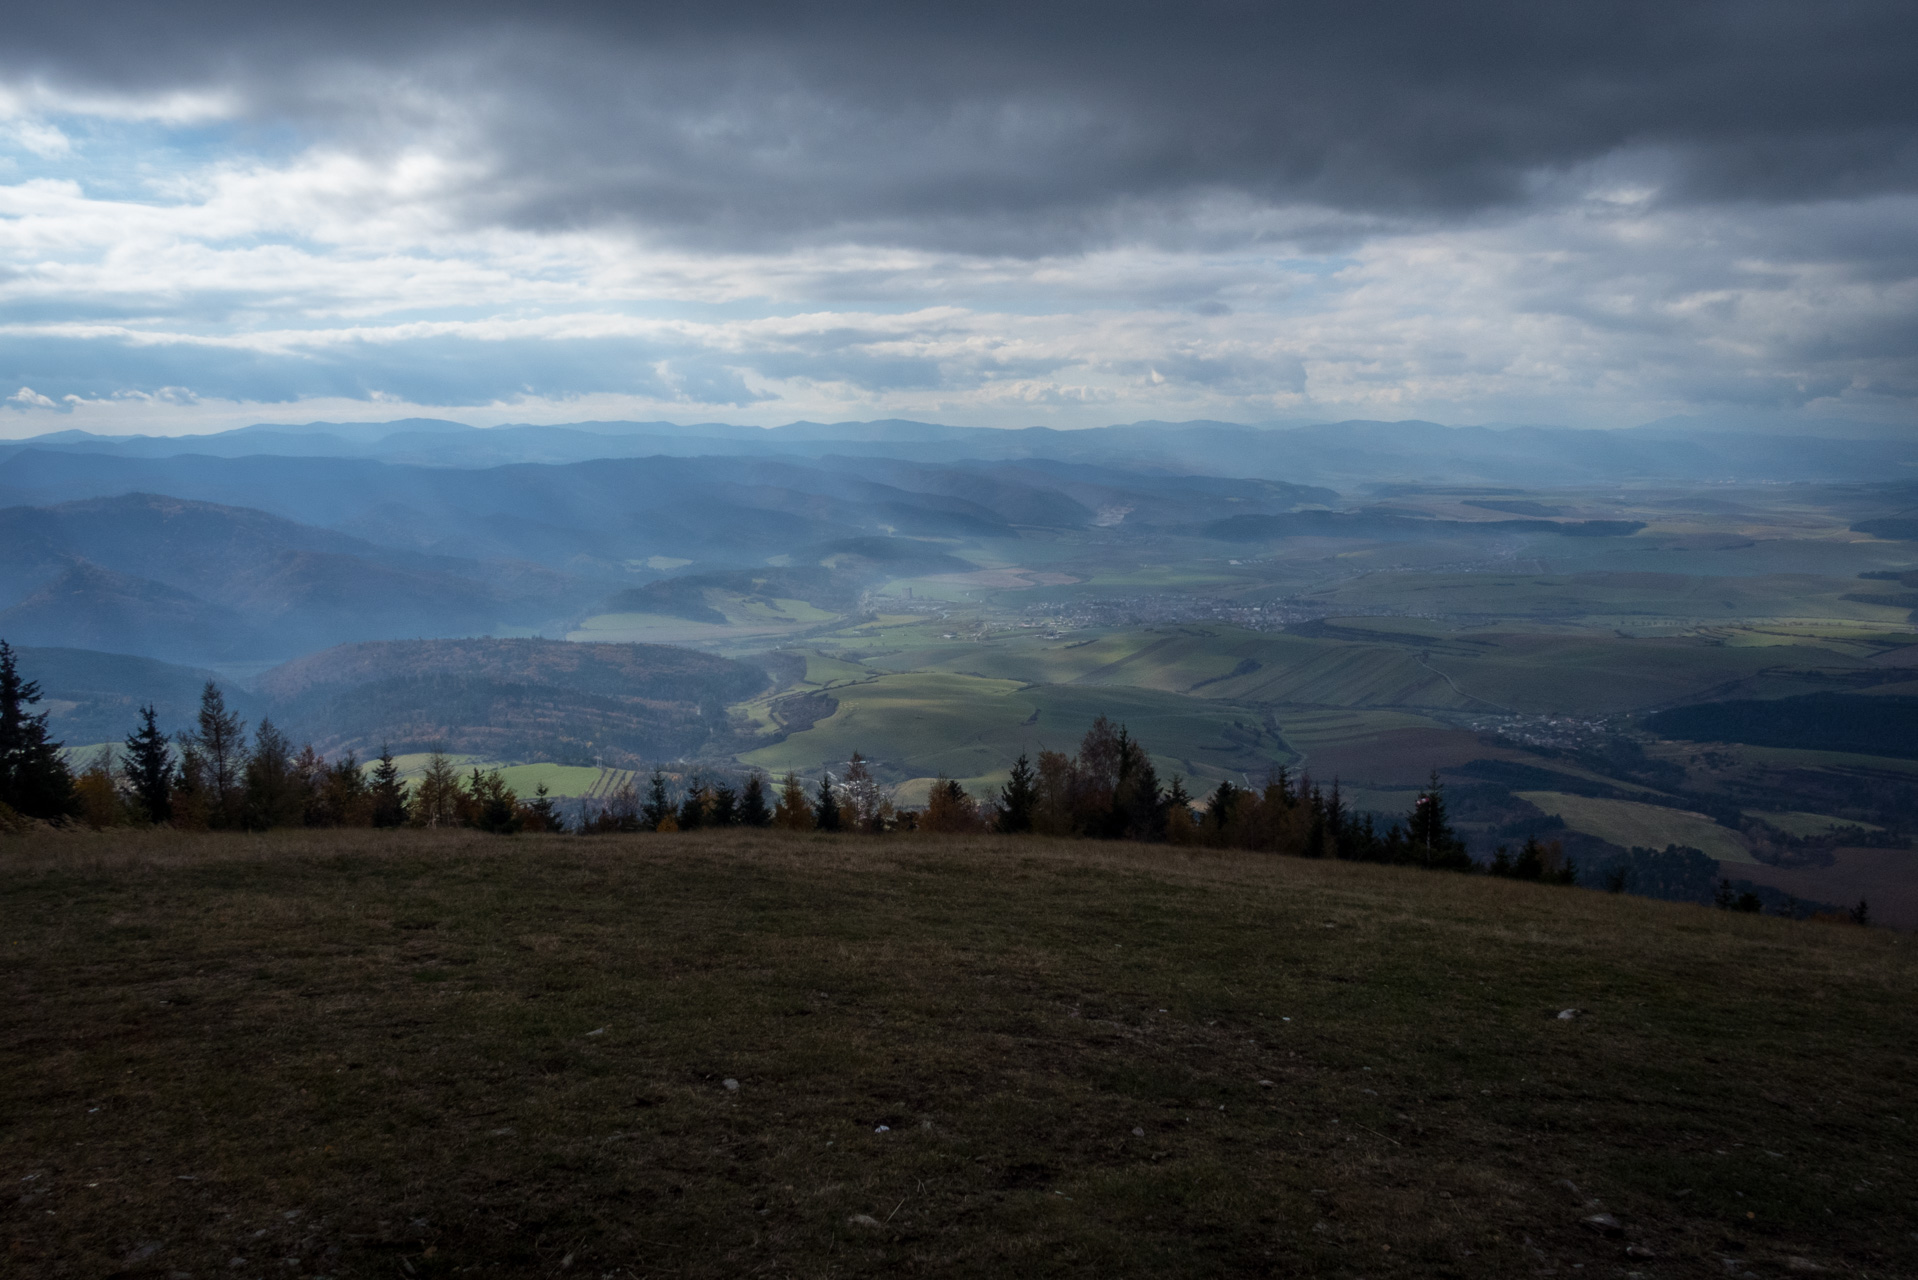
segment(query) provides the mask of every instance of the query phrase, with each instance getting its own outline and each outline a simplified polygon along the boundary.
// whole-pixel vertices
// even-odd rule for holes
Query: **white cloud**
[[[1905,197],[1753,210],[1663,209],[1648,190],[1595,174],[1586,200],[1568,198],[1525,214],[1441,228],[1368,226],[1365,238],[1322,249],[1306,234],[1329,223],[1324,210],[1269,210],[1224,197],[1194,208],[1189,247],[1140,243],[1038,258],[843,244],[760,253],[691,251],[607,227],[547,232],[469,225],[461,201],[484,172],[475,162],[421,143],[377,153],[314,146],[277,161],[230,155],[149,175],[143,194],[100,194],[77,175],[0,184],[0,376],[55,385],[40,369],[71,366],[73,411],[106,423],[139,412],[181,422],[278,415],[257,407],[293,397],[348,417],[459,407],[454,416],[542,418],[654,414],[729,404],[746,420],[897,414],[1019,425],[1036,419],[1071,426],[1135,417],[1407,416],[1619,425],[1716,403],[1811,403],[1910,418],[1918,398],[1912,354],[1918,270],[1873,239],[1918,220],[1918,201]],[[434,400],[431,386],[463,377],[455,350],[486,352],[543,389]],[[344,400],[295,374],[323,363],[360,390]],[[133,111],[218,112],[206,103],[93,106]],[[57,409],[64,401],[22,388],[10,405]],[[33,122],[18,98],[0,96],[0,119]],[[252,369],[246,380],[195,377],[230,366]],[[5,352],[31,350],[39,364],[8,368]],[[115,383],[112,352],[139,353]],[[617,357],[634,371],[624,387],[607,361]]]
[[[48,409],[58,409],[61,405],[49,397],[39,394],[29,387],[22,386],[18,391],[7,399],[8,405],[16,405],[23,409],[33,408]]]

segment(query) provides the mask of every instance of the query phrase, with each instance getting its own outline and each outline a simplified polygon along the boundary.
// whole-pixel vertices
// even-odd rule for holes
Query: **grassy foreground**
[[[437,833],[286,833],[265,836],[48,835],[0,844],[0,1224],[9,1276],[851,1275],[1765,1275],[1812,1268],[1879,1276],[1918,1274],[1918,1002],[1909,936],[1392,868],[1078,843],[717,834],[592,840]]]

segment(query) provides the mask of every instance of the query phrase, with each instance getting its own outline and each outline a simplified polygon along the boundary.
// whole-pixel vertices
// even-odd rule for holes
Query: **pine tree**
[[[1230,826],[1238,803],[1240,792],[1229,780],[1222,780],[1208,801],[1205,823],[1208,833],[1220,839]]]
[[[471,799],[467,821],[477,829],[495,834],[515,834],[523,827],[516,794],[506,783],[498,768],[483,773],[478,767],[474,767],[468,788]]]
[[[1352,822],[1350,813],[1344,801],[1339,780],[1335,777],[1332,789],[1325,801],[1325,815],[1326,833],[1335,857],[1348,860],[1364,856],[1364,844],[1359,828]]]
[[[891,806],[884,789],[873,775],[868,761],[856,749],[848,763],[843,783],[849,826],[858,831],[875,832],[883,830],[886,818],[890,816]]]
[[[813,824],[817,830],[836,832],[842,828],[842,817],[840,807],[834,791],[831,774],[826,772],[822,776],[817,797],[813,807]]]
[[[247,759],[245,726],[238,714],[227,711],[223,694],[214,682],[208,681],[203,690],[196,731],[188,737],[199,758],[206,801],[208,825],[218,829],[237,829],[244,821],[244,776]]]
[[[658,831],[666,820],[675,814],[668,795],[666,775],[657,767],[650,778],[648,798],[640,808],[639,819],[641,830]]]
[[[321,797],[321,808],[328,820],[339,826],[362,827],[371,825],[374,799],[356,753],[349,751],[330,765],[323,768],[314,778]]]
[[[156,824],[168,823],[172,816],[173,755],[168,738],[158,728],[156,707],[149,705],[140,709],[141,724],[125,741],[125,768],[134,797],[147,821]]]
[[[1141,744],[1122,727],[1120,733],[1120,764],[1114,799],[1113,834],[1118,837],[1152,841],[1164,838],[1165,829],[1165,798],[1161,790],[1155,768]]]
[[[373,773],[371,816],[372,825],[377,828],[393,828],[403,826],[408,822],[408,785],[400,779],[396,762],[388,746],[383,743],[381,754]]]
[[[747,779],[740,802],[739,819],[742,825],[753,828],[763,828],[771,824],[772,818],[766,804],[764,784],[759,774],[753,773]]]
[[[682,831],[694,831],[707,824],[711,807],[711,790],[704,778],[695,774],[689,781],[677,813],[677,828]]]
[[[720,827],[730,827],[738,824],[740,820],[738,793],[729,785],[720,784],[714,787],[711,794],[711,808],[708,817],[709,825]]]
[[[543,782],[536,785],[534,799],[522,807],[526,828],[535,831],[562,833],[566,832],[566,820],[558,810],[547,785]]]
[[[16,654],[7,642],[0,640],[0,803],[27,817],[52,820],[73,814],[75,806],[72,775],[59,751],[62,744],[47,737],[47,713],[32,714],[27,709],[42,699],[39,684],[19,677]]]
[[[1435,770],[1426,789],[1418,794],[1407,824],[1409,853],[1419,864],[1428,868],[1469,871],[1473,866],[1469,853],[1450,825],[1442,789]]]
[[[1037,798],[1035,775],[1027,754],[1023,751],[1012,766],[1008,780],[1001,790],[995,826],[1002,833],[1011,834],[1029,833],[1033,827],[1033,813]]]

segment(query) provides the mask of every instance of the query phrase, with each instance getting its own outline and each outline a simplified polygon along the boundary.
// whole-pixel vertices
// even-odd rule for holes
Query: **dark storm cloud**
[[[379,150],[431,132],[478,165],[461,201],[468,218],[538,227],[630,223],[691,243],[748,247],[826,238],[1021,252],[1063,251],[1122,237],[1191,237],[1197,204],[1303,206],[1409,224],[1544,202],[1585,165],[1655,185],[1666,203],[1856,198],[1918,187],[1918,96],[1911,87],[1918,7],[1910,3],[1391,3],[654,4],[648,5],[117,3],[36,7],[12,16],[0,64],[59,86],[93,90],[230,89],[260,122],[288,121],[332,140]]]

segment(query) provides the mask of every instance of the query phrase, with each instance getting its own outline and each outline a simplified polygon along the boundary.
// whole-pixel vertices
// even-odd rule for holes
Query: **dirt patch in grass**
[[[11,1275],[1222,1275],[1713,1275],[1812,1264],[1885,1277],[1918,1271],[1910,1128],[1918,1122],[1918,1009],[1907,937],[1564,890],[1383,868],[1038,841],[738,836],[501,839],[454,833],[277,833],[269,837],[41,836],[0,845],[0,1232]]]

